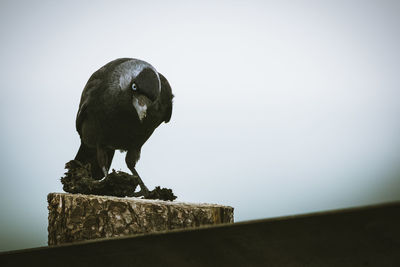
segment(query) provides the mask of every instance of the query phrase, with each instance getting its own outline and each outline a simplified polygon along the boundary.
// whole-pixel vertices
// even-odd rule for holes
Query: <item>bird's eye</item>
[[[135,83],[132,83],[132,87],[131,85],[132,89],[132,90],[136,91],[137,89],[137,87]]]

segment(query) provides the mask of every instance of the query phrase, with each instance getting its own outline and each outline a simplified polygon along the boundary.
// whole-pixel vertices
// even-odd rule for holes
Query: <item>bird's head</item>
[[[148,107],[160,97],[161,83],[158,73],[154,67],[148,63],[144,61],[136,59],[131,59],[124,62],[117,66],[114,73],[116,79],[119,83],[119,87],[127,97],[131,98],[131,102],[137,113],[140,120],[142,121],[146,116]]]

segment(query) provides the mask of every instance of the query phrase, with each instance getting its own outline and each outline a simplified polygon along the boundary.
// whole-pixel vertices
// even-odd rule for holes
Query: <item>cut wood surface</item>
[[[153,200],[147,200],[136,198],[124,198],[105,196],[73,194],[57,193],[49,193],[48,198],[49,219],[48,234],[48,244],[52,245],[101,238],[116,237],[170,230],[233,222],[233,208],[231,207],[213,204],[199,204]]]

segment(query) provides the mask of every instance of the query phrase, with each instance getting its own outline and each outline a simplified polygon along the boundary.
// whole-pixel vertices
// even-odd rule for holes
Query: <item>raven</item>
[[[110,166],[116,149],[123,151],[127,151],[125,161],[132,174],[139,179],[140,190],[134,196],[146,196],[149,192],[135,169],[135,165],[139,159],[142,145],[146,142],[156,128],[163,122],[169,122],[172,114],[172,102],[173,96],[171,88],[166,78],[147,62],[138,59],[126,58],[120,58],[108,63],[92,74],[83,90],[76,119],[76,129],[80,136],[81,144],[75,159],[84,164],[90,163],[92,177],[97,180],[107,177]]]

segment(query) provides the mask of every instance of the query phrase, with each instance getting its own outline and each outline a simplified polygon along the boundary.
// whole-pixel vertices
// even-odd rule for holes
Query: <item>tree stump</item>
[[[53,245],[100,238],[118,237],[176,229],[188,228],[225,223],[233,223],[233,208],[228,206],[224,206],[212,204],[195,204],[155,200],[149,200],[134,198],[124,198],[105,196],[59,193],[49,193],[48,198],[49,219],[48,234],[48,244]]]

